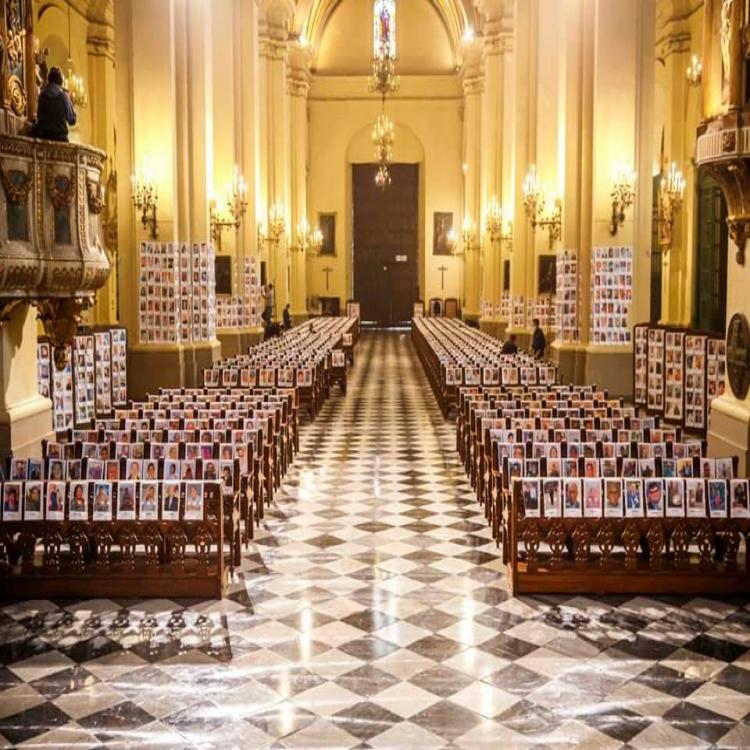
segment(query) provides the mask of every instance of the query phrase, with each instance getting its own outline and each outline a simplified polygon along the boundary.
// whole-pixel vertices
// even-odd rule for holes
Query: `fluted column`
[[[483,166],[480,229],[484,230],[489,203],[493,200],[507,211],[513,196],[504,191],[503,176],[508,166],[505,162],[507,144],[513,133],[507,132],[506,103],[509,97],[505,85],[505,75],[512,45],[511,20],[504,16],[505,5],[502,0],[481,0],[476,4],[483,17],[482,40],[482,50],[485,85],[482,96],[482,160]],[[488,234],[484,231],[482,274],[480,285],[480,295],[484,299],[497,304],[501,293],[503,244],[498,238],[491,242]],[[489,325],[489,329],[495,331],[493,321]]]
[[[293,4],[288,0],[261,0],[259,7],[260,98],[259,143],[259,198],[260,212],[259,223],[267,229],[269,212],[272,206],[283,206],[286,224],[286,233],[290,231],[289,197],[287,193],[289,156],[288,146],[289,132],[289,117],[286,84],[288,22],[293,11]],[[267,278],[274,284],[276,309],[273,313],[279,317],[288,299],[287,271],[289,262],[286,235],[276,243],[268,242],[261,255],[267,260]]]
[[[311,83],[310,64],[312,52],[308,46],[297,43],[290,47],[287,83],[287,89],[289,100],[289,167],[290,185],[289,189],[291,222],[290,235],[296,238],[293,243],[298,245],[297,227],[309,220],[311,230],[315,223],[315,218],[307,216],[308,129],[307,97]],[[308,260],[305,252],[298,249],[291,255],[291,313],[297,319],[304,317],[307,311],[307,268]]]
[[[516,4],[514,36],[514,52],[515,64],[514,87],[515,110],[514,125],[514,180],[513,189],[514,223],[514,244],[511,262],[510,297],[525,297],[532,292],[528,279],[529,271],[533,272],[534,236],[524,209],[522,188],[524,177],[532,164],[536,163],[536,130],[531,124],[537,121],[537,49],[539,14],[539,0],[529,0]],[[512,320],[508,331],[519,333],[527,333],[525,326],[514,326]]]
[[[481,233],[482,161],[482,93],[484,89],[484,78],[482,69],[481,46],[477,39],[466,43],[464,49],[464,65],[462,71],[462,83],[464,98],[464,119],[463,124],[464,146],[464,196],[463,215],[464,219],[469,218],[476,224],[476,233],[471,247],[464,247],[464,290],[463,311],[464,317],[477,319],[479,315],[481,261],[479,243]]]

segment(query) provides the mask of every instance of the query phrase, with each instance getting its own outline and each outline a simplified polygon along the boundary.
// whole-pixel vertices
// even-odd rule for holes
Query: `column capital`
[[[290,95],[295,96],[306,97],[309,90],[312,78],[310,68],[313,56],[312,49],[307,45],[303,46],[298,43],[292,44],[288,47],[287,69],[287,91]]]
[[[481,39],[474,39],[464,42],[462,50],[462,64],[460,76],[462,86],[465,95],[481,93],[484,87],[484,77]]]
[[[87,52],[89,56],[98,57],[106,57],[114,63],[115,54],[114,31],[112,27],[108,25],[91,22],[89,25],[87,39]]]
[[[290,0],[255,0],[258,4],[259,35],[261,39],[267,39],[277,43],[281,42],[287,43],[289,25],[294,13],[294,3]]]

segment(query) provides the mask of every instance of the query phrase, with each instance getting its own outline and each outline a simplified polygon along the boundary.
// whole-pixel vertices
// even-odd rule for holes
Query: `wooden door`
[[[410,164],[393,164],[389,168],[393,183],[384,191],[375,184],[376,166],[372,164],[353,165],[353,261],[354,299],[360,302],[361,320],[387,326],[410,321],[414,303],[419,298],[417,265],[418,243],[418,204],[419,166]]]

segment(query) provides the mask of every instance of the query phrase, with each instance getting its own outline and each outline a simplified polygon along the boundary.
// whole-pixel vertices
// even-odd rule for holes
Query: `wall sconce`
[[[535,166],[532,165],[523,182],[523,194],[524,208],[533,230],[538,227],[546,228],[549,234],[549,244],[552,249],[555,240],[561,239],[561,216],[562,204],[560,198],[555,198],[553,210],[549,214],[545,214],[545,208],[546,198],[539,186]]]
[[[150,239],[154,240],[158,238],[157,221],[157,211],[158,193],[153,177],[153,168],[147,164],[140,171],[136,171],[131,177],[132,189],[132,199],[135,209],[141,211],[141,220],[144,230],[148,228]]]
[[[700,85],[702,81],[702,63],[696,54],[692,55],[690,66],[689,64],[686,70],[686,77],[689,85],[696,87]]]
[[[460,246],[458,242],[458,237],[456,232],[455,227],[451,227],[447,234],[447,240],[448,244],[451,249],[452,255],[457,256],[463,256],[463,250]]]
[[[502,209],[494,196],[490,200],[485,211],[485,230],[491,243],[499,242],[506,243],[512,252],[512,240],[513,236],[512,227],[512,222],[504,220],[504,214]]]
[[[286,230],[286,223],[284,213],[284,207],[282,203],[278,202],[272,205],[269,211],[268,224],[268,229],[267,234],[264,230],[262,224],[258,226],[258,241],[260,245],[266,242],[274,244],[279,243]]]
[[[462,246],[464,252],[473,252],[479,248],[479,242],[477,241],[476,230],[476,225],[469,215],[463,219],[461,234]]]
[[[323,239],[322,234],[319,228],[311,229],[306,219],[303,219],[297,227],[296,236],[297,234],[297,242],[290,247],[293,252],[308,253],[311,255],[318,255],[321,248]]]
[[[612,199],[612,215],[609,230],[611,235],[615,236],[620,226],[624,223],[625,217],[625,210],[632,205],[635,195],[635,185],[636,175],[633,169],[628,165],[621,165],[615,169],[613,187],[610,194]]]
[[[230,228],[239,229],[247,208],[247,184],[245,179],[240,173],[235,164],[232,181],[226,188],[226,206],[224,215],[217,209],[215,200],[210,200],[210,235],[217,247],[221,249],[221,239],[223,231]]]
[[[659,190],[658,211],[657,221],[659,225],[659,244],[664,254],[668,253],[672,247],[673,235],[673,228],[675,215],[680,209],[684,198],[685,180],[681,172],[673,161],[667,174],[662,177]]]

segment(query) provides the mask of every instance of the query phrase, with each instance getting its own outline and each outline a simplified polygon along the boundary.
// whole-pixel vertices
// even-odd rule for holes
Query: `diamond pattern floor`
[[[71,604],[39,601],[6,606],[0,613],[0,745],[28,747],[417,748],[744,748],[750,746],[750,601],[663,598],[509,597],[493,543],[456,457],[453,426],[443,422],[409,341],[402,333],[364,333],[346,397],[334,396],[316,423],[305,428],[300,455],[225,601],[83,601]]]

